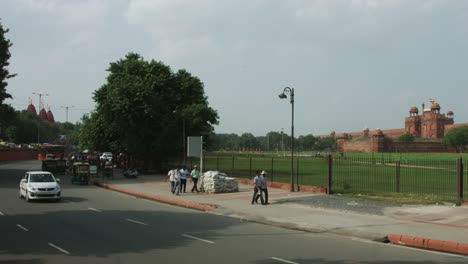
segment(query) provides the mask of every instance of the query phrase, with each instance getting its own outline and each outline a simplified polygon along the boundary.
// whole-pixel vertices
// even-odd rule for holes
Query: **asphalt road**
[[[418,264],[437,263],[468,263],[468,258],[464,257],[401,247],[338,236],[308,233],[245,222],[234,219],[158,203],[140,199],[91,186],[70,185],[67,176],[59,176],[63,190],[63,200],[59,202],[35,202],[29,203],[18,197],[18,184],[25,171],[39,169],[41,164],[35,160],[26,162],[0,162],[0,264],[85,263],[225,263],[325,263],[329,264],[370,263]]]

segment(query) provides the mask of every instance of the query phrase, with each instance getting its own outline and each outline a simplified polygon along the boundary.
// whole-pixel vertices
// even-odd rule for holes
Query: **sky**
[[[37,108],[40,93],[49,95],[42,97],[45,106],[51,109],[57,122],[66,122],[68,109],[68,121],[75,123],[95,108],[93,93],[105,83],[109,64],[122,58],[129,52],[137,52],[147,60],[161,61],[175,71],[185,69],[202,80],[209,105],[219,113],[219,125],[215,126],[215,133],[249,133],[260,136],[272,131],[291,133],[291,105],[288,99],[282,100],[277,96],[287,87],[295,88],[294,125],[295,136],[311,134],[316,135],[362,131],[365,127],[371,130],[402,128],[411,106],[430,105],[429,99],[434,99],[440,104],[442,114],[453,110],[455,123],[468,123],[468,1],[442,0],[306,0],[185,0],[0,0],[0,16],[3,27],[11,30],[6,36],[13,43],[9,70],[19,75],[8,81],[7,90],[14,98],[4,101],[19,110],[26,109],[30,99]]]

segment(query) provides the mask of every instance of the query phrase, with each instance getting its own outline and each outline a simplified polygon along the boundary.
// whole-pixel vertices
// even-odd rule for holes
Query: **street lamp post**
[[[47,93],[38,93],[34,92],[32,93],[39,96],[39,100],[38,113],[40,117],[41,106],[42,102],[42,96],[49,96],[49,94]],[[37,143],[40,143],[40,123],[41,121],[39,117],[38,122],[38,128],[37,139]]]
[[[294,192],[294,88],[286,87],[285,86],[284,90],[279,96],[280,99],[286,99],[287,97],[286,93],[290,93],[290,102],[292,107],[291,116],[291,166],[290,185],[291,183],[290,190],[292,192]]]

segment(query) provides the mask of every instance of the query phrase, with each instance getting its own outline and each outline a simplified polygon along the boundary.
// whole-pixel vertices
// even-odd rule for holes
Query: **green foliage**
[[[463,151],[461,152],[465,152],[467,151],[468,143],[468,126],[462,126],[464,127],[453,128],[448,131],[447,135],[443,138],[443,142],[447,145],[455,148],[458,152]]]
[[[13,44],[6,38],[5,34],[10,30],[4,29],[2,25],[0,19],[0,104],[2,104],[4,100],[12,96],[6,92],[7,82],[8,79],[13,77],[17,74],[10,74],[8,68],[9,64],[9,60],[11,56],[9,49]]]
[[[125,58],[110,64],[107,82],[96,91],[93,98],[97,104],[96,111],[89,116],[83,117],[79,133],[81,147],[93,150],[119,152],[124,152],[132,159],[141,160],[148,164],[152,161],[163,161],[168,158],[181,155],[183,146],[182,144],[184,131],[186,136],[204,136],[205,141],[210,139],[213,131],[213,125],[217,123],[218,116],[215,110],[209,107],[204,91],[203,83],[198,78],[183,70],[173,73],[169,67],[160,62],[154,61],[145,61],[140,55],[133,53],[128,53]]]
[[[415,136],[409,133],[406,133],[402,135],[397,138],[397,141],[402,142],[409,143],[414,142],[416,138],[415,137]]]

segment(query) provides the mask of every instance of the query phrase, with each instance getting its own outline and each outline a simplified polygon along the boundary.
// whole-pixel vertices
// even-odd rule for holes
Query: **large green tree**
[[[461,151],[466,152],[468,147],[468,126],[461,126],[463,127],[454,128],[450,129],[447,134],[443,139],[443,142],[447,145],[455,148],[457,152]]]
[[[180,70],[175,73],[166,65],[155,60],[145,61],[139,54],[129,53],[121,60],[111,63],[108,72],[107,82],[95,91],[93,99],[96,103],[96,110],[88,117],[82,119],[83,124],[80,129],[80,147],[101,151],[123,152],[127,154],[131,160],[145,161],[145,165],[161,163],[170,158],[182,156],[183,144],[183,136],[202,136],[209,139],[218,118],[217,112],[208,106],[208,100],[204,93],[204,87],[202,82],[185,70]]]
[[[17,74],[10,74],[8,68],[9,64],[9,60],[11,56],[9,49],[12,45],[9,39],[6,38],[5,34],[8,33],[9,29],[4,29],[0,20],[0,104],[2,104],[4,100],[11,97],[11,95],[7,93],[6,88],[8,83],[7,82],[8,79],[13,77]]]
[[[3,28],[0,18],[0,136],[4,137],[7,130],[6,129],[10,124],[13,120],[14,110],[11,106],[3,104],[3,101],[8,98],[11,98],[11,96],[6,90],[7,84],[8,86],[7,80],[15,76],[17,74],[10,74],[8,68],[9,64],[9,60],[11,56],[9,49],[12,45],[9,39],[7,39],[5,35],[9,30]]]

